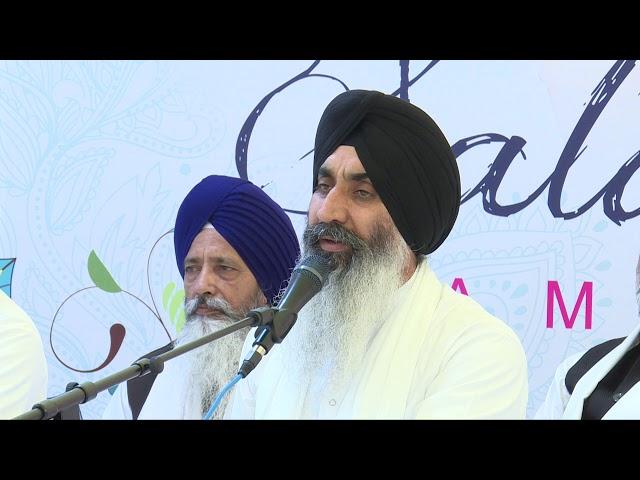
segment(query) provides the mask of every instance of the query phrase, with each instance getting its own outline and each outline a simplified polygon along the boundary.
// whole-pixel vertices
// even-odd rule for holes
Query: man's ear
[[[268,306],[268,302],[263,292],[261,291],[260,290],[259,301],[259,305],[262,306]]]

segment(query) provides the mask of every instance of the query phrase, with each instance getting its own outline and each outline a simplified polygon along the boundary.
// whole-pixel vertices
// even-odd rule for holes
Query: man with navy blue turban
[[[189,192],[179,208],[174,229],[174,243],[177,266],[184,281],[186,323],[177,340],[145,356],[156,355],[225,327],[245,317],[249,310],[275,302],[279,294],[286,286],[299,255],[299,245],[291,221],[281,207],[263,191],[249,181],[231,177],[212,175],[204,179]],[[132,380],[119,387],[102,418],[136,419],[155,418],[200,418],[208,410],[220,389],[236,374],[243,342],[248,332],[248,328],[233,333],[167,362],[163,373],[156,378],[149,375]],[[222,418],[227,404],[234,392],[230,392],[217,409],[214,418]]]

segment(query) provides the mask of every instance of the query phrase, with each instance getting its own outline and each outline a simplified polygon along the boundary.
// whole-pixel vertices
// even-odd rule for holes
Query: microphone
[[[253,349],[245,359],[238,373],[244,378],[255,368],[264,355],[269,352],[274,343],[281,343],[295,323],[299,312],[305,304],[321,290],[328,275],[333,270],[327,257],[315,254],[303,259],[294,270],[286,290],[278,304],[271,324],[257,329],[255,335],[255,340],[252,345]]]

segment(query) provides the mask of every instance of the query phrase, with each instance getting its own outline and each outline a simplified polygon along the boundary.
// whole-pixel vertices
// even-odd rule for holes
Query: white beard
[[[238,370],[238,362],[244,341],[249,331],[247,327],[215,340],[191,351],[186,354],[188,369],[186,373],[185,405],[194,405],[204,414],[212,404],[220,390],[234,377]],[[176,347],[231,325],[235,321],[228,318],[222,319],[217,319],[196,315],[191,315],[176,342]],[[228,392],[211,418],[218,419],[222,418],[233,392]]]
[[[362,365],[362,360],[371,342],[384,322],[392,297],[403,282],[402,273],[407,255],[412,255],[400,234],[394,227],[390,238],[382,252],[358,252],[347,269],[338,269],[330,274],[322,290],[301,310],[298,320],[281,345],[286,374],[301,388],[309,387],[311,397],[322,391],[330,390],[339,393],[344,389],[346,383]],[[307,411],[304,416],[314,416],[314,412]]]

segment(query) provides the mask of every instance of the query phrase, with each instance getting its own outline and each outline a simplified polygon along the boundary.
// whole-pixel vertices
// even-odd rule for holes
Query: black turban
[[[437,125],[424,111],[404,100],[375,91],[351,90],[338,95],[325,109],[316,132],[312,188],[316,187],[319,168],[340,145],[349,145],[354,147],[373,185],[403,238],[413,251],[422,254],[428,254],[436,250],[449,234],[458,214],[461,193],[460,178],[455,157],[446,138]]]

